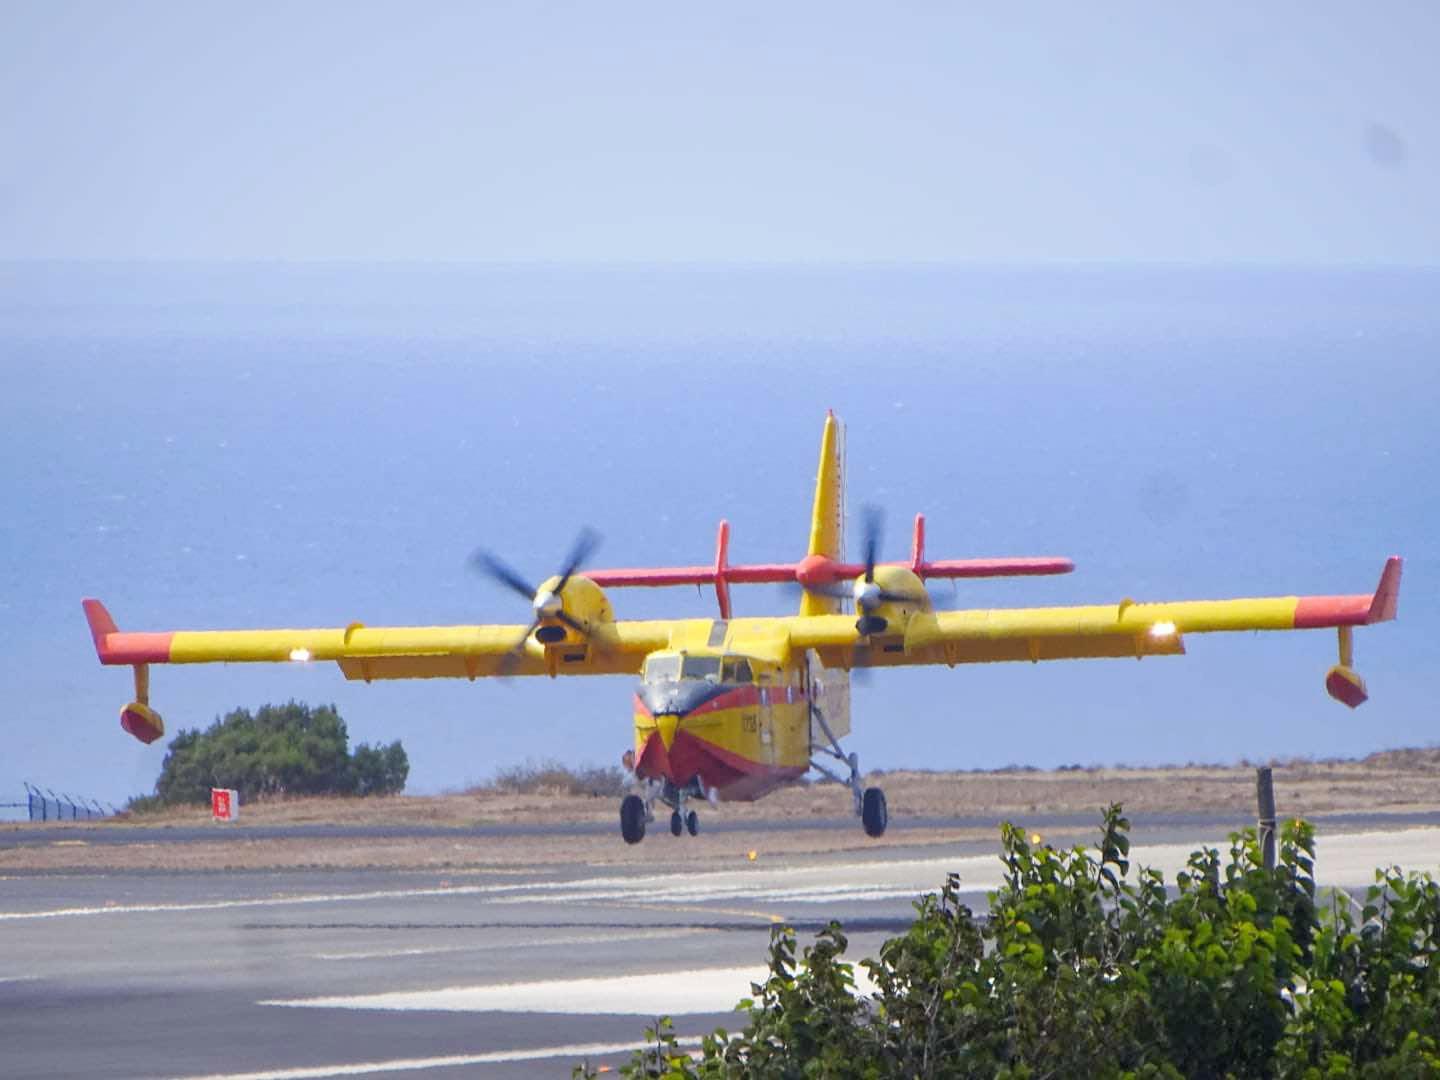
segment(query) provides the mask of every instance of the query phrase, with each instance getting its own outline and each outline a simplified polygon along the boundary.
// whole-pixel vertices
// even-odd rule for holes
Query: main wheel
[[[685,824],[687,830],[692,837],[698,835],[699,824],[698,815],[695,811],[691,811],[686,815]]]
[[[672,812],[670,820],[670,830],[674,836],[680,836],[684,830],[684,826],[681,814],[677,811]]]
[[[888,823],[888,811],[884,791],[878,787],[869,787],[864,790],[862,797],[862,825],[867,835],[878,838],[884,834]]]
[[[646,814],[644,802],[640,796],[632,794],[624,797],[620,806],[620,823],[622,836],[627,844],[638,844],[645,836]]]

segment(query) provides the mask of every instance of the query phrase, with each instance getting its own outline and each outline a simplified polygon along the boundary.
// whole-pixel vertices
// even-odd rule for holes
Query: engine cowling
[[[857,613],[856,630],[863,636],[903,634],[910,617],[916,613],[932,610],[932,604],[922,579],[908,568],[901,566],[875,566],[872,583],[883,597],[876,602],[868,605],[863,599],[867,584],[861,576],[856,583]]]
[[[614,621],[614,609],[604,591],[590,579],[578,574],[570,577],[559,596],[560,610],[573,621],[585,627],[588,633],[583,633],[560,618],[558,614],[539,617],[535,633],[536,639],[547,648],[565,646],[586,645],[590,638],[604,635],[607,629]],[[559,576],[553,576],[541,584],[537,595],[551,593],[560,583]]]

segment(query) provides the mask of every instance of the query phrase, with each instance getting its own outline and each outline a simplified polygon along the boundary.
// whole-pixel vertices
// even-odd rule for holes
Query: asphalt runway
[[[567,1075],[578,1060],[618,1064],[656,1014],[671,1013],[687,1037],[740,1021],[727,1011],[761,975],[772,925],[785,921],[808,935],[834,917],[846,923],[856,960],[908,925],[914,896],[939,887],[948,871],[959,872],[973,908],[1000,879],[993,843],[942,849],[882,843],[861,853],[767,858],[717,869],[669,871],[658,843],[653,870],[587,867],[445,874],[392,872],[34,874],[0,877],[0,1073],[7,1077],[214,1077],[289,1080],[340,1075],[522,1077]],[[1344,831],[1322,826],[1316,872],[1323,883],[1366,885],[1379,864],[1440,871],[1440,827]],[[1133,859],[1172,875],[1199,842],[1222,846],[1233,822],[1205,826],[1137,825]]]
[[[178,843],[280,839],[440,839],[458,837],[618,836],[618,825],[615,821],[542,823],[519,822],[460,826],[440,825],[347,825],[325,824],[257,825],[242,821],[235,825],[155,826],[113,821],[95,823],[63,822],[47,825],[0,821],[0,849],[13,846],[41,846],[59,841],[82,840],[89,844]],[[738,820],[707,816],[702,819],[704,833],[840,831],[856,831],[856,817],[849,815],[819,818]],[[1220,828],[1222,837],[1241,823],[1212,812],[1199,813],[1129,814],[1137,829],[1149,836],[1204,836]],[[1306,815],[1318,827],[1342,831],[1440,825],[1440,812],[1366,813],[1347,812]],[[888,836],[903,843],[906,832],[935,829],[982,829],[994,832],[1013,815],[890,818]],[[1047,832],[1093,831],[1097,826],[1098,812],[1078,814],[1024,814],[1025,826]],[[652,836],[663,833],[663,828],[651,825]]]

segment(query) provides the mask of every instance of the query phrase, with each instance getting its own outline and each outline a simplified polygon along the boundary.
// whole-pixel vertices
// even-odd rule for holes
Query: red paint
[[[731,616],[731,605],[727,578],[729,530],[728,521],[721,519],[718,530],[714,572],[715,578],[714,583],[721,619],[728,620]]]
[[[636,775],[642,778],[659,779],[672,777],[672,767],[669,754],[658,731],[648,737],[635,764]]]
[[[924,563],[925,531],[925,515],[917,513],[914,522],[912,541],[911,570],[918,574],[920,568]]]
[[[1070,573],[1074,568],[1073,560],[1061,557],[1008,557],[955,560],[941,560],[923,563],[915,571],[921,578],[974,578],[1052,575]]]
[[[636,775],[649,779],[668,779],[673,783],[684,784],[697,775],[706,788],[714,789],[719,797],[733,801],[743,801],[756,798],[805,773],[806,766],[776,766],[754,761],[721,748],[682,729],[677,731],[669,751],[665,750],[658,731],[649,737],[636,764]]]
[[[173,632],[120,632],[104,604],[94,599],[85,599],[82,603],[100,663],[109,665],[169,662]]]
[[[1326,677],[1326,690],[1333,698],[1352,708],[1356,708],[1369,698],[1363,681],[1352,671],[1337,665],[1331,668]]]
[[[725,584],[757,584],[795,582],[811,587],[859,577],[865,570],[862,564],[836,562],[825,555],[811,555],[795,563],[726,565],[721,575],[715,566],[587,570],[584,576],[601,587],[659,587],[685,585],[718,585],[722,579]],[[879,563],[880,566],[909,568],[923,578],[974,578],[1052,575],[1072,572],[1074,561],[1059,557],[1012,557],[922,562],[917,569],[912,561]]]
[[[1370,607],[1367,621],[1371,623],[1391,620],[1396,617],[1398,608],[1398,596],[1403,566],[1403,561],[1400,556],[1392,556],[1387,560]]]
[[[832,584],[843,576],[837,563],[825,555],[816,554],[808,556],[790,568],[790,577],[804,586],[812,587]]]
[[[1372,598],[1368,595],[1353,595],[1351,596],[1303,597],[1297,601],[1293,625],[1297,629],[1364,625],[1368,622]]]
[[[805,700],[804,691],[798,688],[778,686],[773,688],[769,687],[743,686],[719,695],[694,709],[686,716],[698,716],[726,709],[740,708],[801,702]],[[765,699],[765,691],[769,691],[769,701]]]
[[[650,718],[652,714],[650,710],[638,693],[633,694],[633,707],[635,715]]]
[[[142,742],[148,744],[152,743],[162,736],[164,729],[153,723],[150,717],[130,706],[126,706],[121,712],[120,719],[122,729]]]

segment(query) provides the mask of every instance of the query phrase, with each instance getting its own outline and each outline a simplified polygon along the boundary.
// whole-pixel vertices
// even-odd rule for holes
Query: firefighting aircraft
[[[916,516],[909,561],[878,562],[879,518],[865,514],[863,563],[843,562],[844,500],[842,429],[831,413],[824,423],[807,554],[797,563],[731,565],[728,560],[729,528],[722,520],[713,564],[689,567],[585,570],[597,537],[583,532],[560,572],[535,587],[495,555],[477,551],[473,564],[524,598],[531,611],[529,624],[370,628],[357,621],[341,629],[121,632],[98,599],[82,602],[101,664],[132,666],[136,699],[121,710],[121,727],[147,744],[163,736],[163,721],[148,705],[149,666],[158,663],[335,661],[350,680],[450,677],[596,675],[640,676],[633,698],[634,750],[626,753],[636,788],[620,802],[620,830],[627,843],[641,842],[658,802],[669,808],[672,835],[699,830],[692,800],[754,800],[813,769],[847,785],[866,834],[884,834],[888,813],[882,788],[864,784],[856,755],[845,753],[840,740],[850,732],[850,671],[859,668],[1183,654],[1185,634],[1226,631],[1338,628],[1339,661],[1324,679],[1329,694],[1352,708],[1367,700],[1365,685],[1352,668],[1352,628],[1395,618],[1402,559],[1389,558],[1374,594],[1141,603],[1127,599],[1097,606],[937,611],[926,589],[926,580],[1067,573],[1074,565],[1064,558],[926,559],[924,516]],[[712,585],[720,617],[636,621],[616,619],[606,588]],[[777,617],[733,617],[731,585],[791,582],[802,590],[798,615]]]

